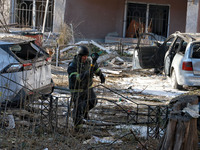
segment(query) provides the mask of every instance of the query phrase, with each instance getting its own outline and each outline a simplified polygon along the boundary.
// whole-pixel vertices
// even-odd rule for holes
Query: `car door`
[[[20,83],[17,82],[21,79],[15,74],[18,74],[20,69],[20,65],[18,61],[9,53],[8,45],[0,45],[0,57],[1,55],[0,64],[0,84],[0,104],[6,100],[10,100],[19,92],[21,88]]]
[[[164,54],[164,50],[162,44],[158,42],[154,35],[153,35],[149,33],[144,33],[142,34],[141,34],[138,40],[138,42],[136,48],[138,55],[139,61],[139,65],[140,63],[141,68],[145,69],[154,68],[160,68],[163,64]]]
[[[171,65],[174,57],[178,51],[180,44],[181,46],[181,41],[183,41],[180,37],[174,36],[172,36],[168,38],[164,44],[167,45],[168,45],[166,50],[166,53],[164,61],[164,69],[165,75],[169,76],[170,74]]]

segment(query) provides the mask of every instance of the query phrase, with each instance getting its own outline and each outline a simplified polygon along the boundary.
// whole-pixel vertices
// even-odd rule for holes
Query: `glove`
[[[100,77],[101,83],[105,83],[105,78],[103,74],[101,74]]]
[[[97,53],[93,53],[92,52],[91,57],[93,61],[93,63],[94,65],[99,57],[99,54]]]

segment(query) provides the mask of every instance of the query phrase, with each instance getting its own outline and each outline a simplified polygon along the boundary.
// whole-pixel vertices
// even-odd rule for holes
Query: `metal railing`
[[[86,124],[94,126],[105,126],[128,125],[139,125],[147,127],[147,138],[160,139],[164,133],[166,125],[168,118],[169,110],[167,105],[150,105],[138,103],[133,99],[128,98],[109,88],[102,85],[99,85],[94,88],[99,88],[99,90],[106,90],[113,94],[118,96],[112,100],[102,96],[98,95],[98,99],[99,103],[90,113],[91,120],[93,121],[91,125],[89,120]],[[53,132],[61,129],[65,132],[69,132],[73,126],[70,126],[69,123],[73,124],[72,117],[73,103],[71,102],[70,95],[66,96],[56,96],[50,95],[50,97],[43,99],[36,99],[32,98],[32,100],[26,101],[25,107],[20,107],[19,111],[23,110],[23,109],[33,114],[40,114],[40,119],[36,122],[31,122],[29,117],[30,125],[32,123],[36,123],[40,126],[45,130],[49,130]],[[0,109],[2,113],[1,113],[3,119],[5,109]]]

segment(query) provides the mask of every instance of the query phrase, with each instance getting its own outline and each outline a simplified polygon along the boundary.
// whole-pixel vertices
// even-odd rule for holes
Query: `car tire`
[[[171,76],[171,82],[172,88],[180,90],[183,88],[182,86],[178,84],[176,77],[176,74],[174,70],[173,69]]]

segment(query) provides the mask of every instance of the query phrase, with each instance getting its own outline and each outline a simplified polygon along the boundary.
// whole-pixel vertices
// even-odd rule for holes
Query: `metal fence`
[[[147,138],[159,139],[163,136],[168,119],[169,110],[167,105],[156,105],[138,104],[133,100],[121,95],[114,100],[111,100],[101,96],[98,96],[98,101],[99,101],[98,105],[94,109],[90,111],[90,119],[94,121],[86,122],[86,124],[94,126],[115,126],[120,124],[127,125],[139,125],[147,127]],[[54,130],[58,130],[59,128],[63,128],[65,132],[70,130],[74,127],[68,124],[73,124],[72,119],[72,115],[73,105],[71,101],[69,96],[63,97],[51,96],[48,100],[44,102],[40,102],[41,108],[43,108],[41,111],[41,121],[43,126],[50,129]],[[117,93],[106,87],[102,87],[115,94]],[[123,104],[129,102],[129,106],[134,106],[126,108],[128,106]]]
[[[95,88],[101,88],[97,90],[106,90],[118,96],[112,100],[103,96],[98,96],[98,104],[94,109],[90,111],[90,119],[84,123],[92,127],[99,126],[106,126],[129,125],[137,125],[146,127],[146,134],[148,139],[159,139],[163,136],[168,118],[169,109],[167,105],[154,105],[138,104],[133,100],[126,97],[102,85]],[[34,128],[37,126],[41,127],[44,131],[48,130],[54,132],[61,130],[66,133],[73,129],[72,112],[73,108],[73,104],[70,100],[70,95],[66,96],[55,96],[51,95],[50,97],[43,100],[39,99],[32,98],[24,104],[24,106],[18,108],[19,115],[23,116],[23,121],[27,121],[30,127]],[[8,110],[12,110],[12,108],[6,107],[0,109],[1,111],[0,120],[6,116]],[[2,120],[1,124],[2,128],[4,126]]]

